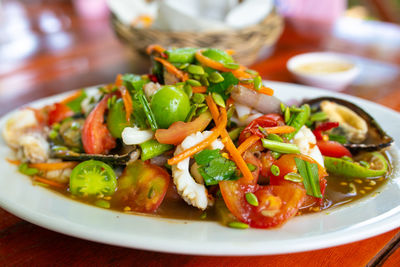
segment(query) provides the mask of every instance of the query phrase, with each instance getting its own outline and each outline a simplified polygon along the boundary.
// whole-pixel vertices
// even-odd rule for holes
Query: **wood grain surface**
[[[87,20],[78,16],[69,1],[19,1],[7,0],[2,2],[1,13],[3,21],[0,29],[5,33],[0,40],[1,47],[0,60],[0,115],[36,99],[74,89],[113,81],[116,74],[125,72],[146,73],[149,67],[148,60],[130,51],[119,42],[110,28],[108,19]],[[167,254],[115,247],[83,240],[56,233],[34,225],[0,209],[0,266],[100,266],[104,265],[119,266],[305,266],[400,266],[400,253],[398,247],[399,228],[373,238],[333,248],[294,254],[271,256],[243,257],[213,257]],[[305,52],[327,50],[343,52],[385,62],[398,67],[400,63],[400,50],[387,51],[378,49],[372,44],[361,44],[335,37],[331,32],[309,31],[297,26],[302,22],[287,22],[284,33],[274,49],[266,52],[252,67],[260,72],[265,79],[289,82],[295,82],[286,69],[285,65],[287,60],[294,55]],[[378,85],[351,86],[343,92],[371,100],[400,112],[400,74],[392,79],[379,81]],[[46,26],[45,20],[50,18],[57,22],[57,29],[53,31]]]

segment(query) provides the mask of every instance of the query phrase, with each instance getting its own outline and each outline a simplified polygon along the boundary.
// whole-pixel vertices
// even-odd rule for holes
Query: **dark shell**
[[[344,145],[354,154],[364,151],[373,151],[380,150],[384,148],[389,147],[393,143],[394,139],[386,134],[386,133],[371,115],[370,115],[364,110],[358,106],[352,103],[342,99],[331,97],[320,97],[318,98],[312,99],[304,101],[303,104],[308,104],[312,107],[315,107],[319,109],[319,103],[326,100],[331,101],[336,103],[347,107],[352,110],[356,113],[366,121],[368,125],[368,134],[367,138],[363,143],[359,144],[352,143],[348,143]]]
[[[137,151],[135,146],[130,146],[119,154],[111,154],[107,155],[99,154],[94,154],[78,153],[73,151],[67,150],[62,150],[52,151],[52,158],[58,158],[69,161],[84,161],[94,159],[92,160],[97,160],[102,161],[109,164],[116,165],[126,165],[132,158],[134,152]]]

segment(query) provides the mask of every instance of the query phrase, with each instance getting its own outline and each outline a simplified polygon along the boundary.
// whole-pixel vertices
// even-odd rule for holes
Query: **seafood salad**
[[[345,100],[327,97],[306,100],[297,105],[287,105],[274,96],[274,90],[264,86],[259,73],[235,62],[232,56],[233,51],[210,48],[176,48],[166,49],[158,45],[151,45],[147,50],[152,62],[151,73],[144,75],[118,74],[114,83],[99,87],[95,90],[79,90],[58,102],[39,108],[26,107],[13,113],[2,130],[3,139],[14,152],[14,158],[7,159],[23,174],[29,176],[34,185],[46,187],[73,199],[102,208],[135,214],[148,214],[173,218],[217,221],[234,229],[279,227],[292,218],[305,213],[316,212],[340,205],[368,195],[384,182],[391,170],[391,162],[386,150],[394,141],[365,110]]]

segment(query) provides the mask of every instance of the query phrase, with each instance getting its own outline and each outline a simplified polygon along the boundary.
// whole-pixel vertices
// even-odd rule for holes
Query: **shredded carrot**
[[[60,102],[60,103],[65,104],[66,104],[79,97],[80,97],[83,91],[84,90],[79,90],[77,91],[76,91],[61,101]]]
[[[243,142],[240,145],[237,149],[240,154],[242,154],[253,145],[259,140],[260,140],[260,137],[256,135],[252,135]]]
[[[221,63],[217,61],[211,59],[203,55],[202,52],[205,51],[201,49],[196,52],[195,56],[198,61],[202,64],[206,66],[220,71],[227,72],[231,72],[238,78],[250,78],[252,77],[249,73],[245,72],[246,67],[242,65],[237,69],[235,70],[227,68]]]
[[[66,161],[68,162],[62,162],[44,163],[33,163],[29,164],[30,169],[31,168],[35,168],[40,170],[43,171],[61,170],[62,169],[71,168],[75,167],[78,163],[79,162],[70,161]]]
[[[265,128],[266,132],[269,134],[279,134],[290,133],[296,130],[295,129],[295,128],[291,126],[283,125],[285,126],[280,126]]]
[[[239,85],[240,85],[247,88],[255,91],[259,93],[268,95],[272,96],[274,93],[273,89],[263,86],[258,90],[254,89],[254,85],[253,83],[247,84],[243,83],[239,83]]]
[[[36,176],[33,176],[33,181],[34,181],[46,184],[54,187],[61,188],[65,188],[66,186],[67,185],[57,182],[53,181],[43,177],[38,176],[34,175]]]
[[[161,54],[162,53],[166,50],[166,49],[159,45],[155,44],[151,45],[149,45],[146,50],[146,52],[149,56],[153,51],[155,51]]]
[[[188,80],[189,78],[187,73],[183,72],[176,68],[176,67],[166,60],[159,57],[154,57],[155,60],[161,63],[165,67],[167,71],[174,75],[178,78],[184,81]]]
[[[192,156],[197,153],[209,146],[220,136],[222,131],[226,129],[225,128],[227,123],[227,117],[226,110],[222,108],[221,109],[221,115],[219,121],[218,118],[215,122],[217,126],[212,130],[212,134],[205,139],[201,142],[194,146],[184,151],[179,154],[168,160],[168,164],[170,165],[174,165],[187,158]]]
[[[236,51],[232,49],[229,49],[225,50],[226,53],[230,55],[232,55],[236,53]]]
[[[131,116],[131,115],[133,111],[133,107],[132,100],[131,96],[129,92],[126,88],[126,87],[122,85],[118,87],[118,88],[121,94],[123,101],[126,113],[126,120],[129,124]]]
[[[207,87],[205,86],[193,86],[192,88],[192,92],[195,93],[205,93],[207,91]]]
[[[16,165],[20,165],[21,163],[22,162],[18,160],[14,160],[6,158],[7,161],[12,164]]]
[[[116,86],[118,87],[123,85],[123,81],[122,76],[123,78],[122,74],[118,74],[115,81],[115,86]]]
[[[236,147],[233,142],[225,128],[224,128],[221,133],[222,141],[223,142],[231,157],[238,167],[242,173],[245,180],[250,181],[254,179],[246,163],[242,157],[241,154]],[[206,99],[207,104],[215,122],[216,122],[219,115],[218,111],[217,106],[212,97],[208,96]],[[221,110],[224,110],[226,114],[226,110],[221,108]]]
[[[219,113],[218,108],[211,95],[207,95],[206,98],[206,102],[208,106],[212,116],[215,121],[219,117]]]

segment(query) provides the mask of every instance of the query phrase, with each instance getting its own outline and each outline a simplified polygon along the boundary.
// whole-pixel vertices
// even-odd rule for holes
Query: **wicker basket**
[[[227,49],[234,49],[236,52],[234,56],[238,62],[249,65],[254,62],[257,58],[261,49],[265,47],[274,45],[282,32],[284,24],[282,17],[273,12],[258,24],[239,30],[204,32],[174,32],[162,31],[154,29],[149,29],[137,28],[123,24],[113,13],[111,16],[111,23],[118,37],[130,46],[133,50],[143,54],[147,46],[151,44],[159,44],[165,47],[213,47]]]

